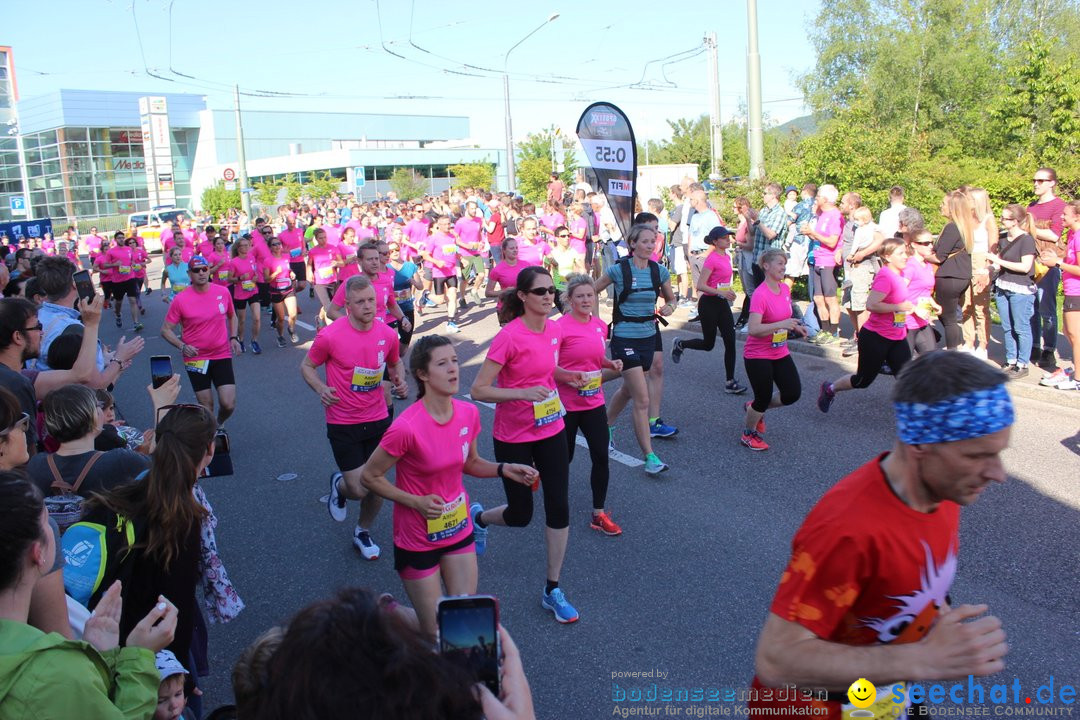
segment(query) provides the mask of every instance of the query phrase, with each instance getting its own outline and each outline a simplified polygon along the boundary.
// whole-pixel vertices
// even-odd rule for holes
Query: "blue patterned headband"
[[[894,402],[899,439],[906,444],[913,445],[952,442],[989,435],[1012,425],[1015,417],[1013,405],[1004,383],[995,386],[955,396],[933,403]]]

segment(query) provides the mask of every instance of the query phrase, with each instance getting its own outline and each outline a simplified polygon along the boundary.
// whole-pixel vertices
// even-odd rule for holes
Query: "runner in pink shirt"
[[[337,269],[344,265],[344,260],[338,247],[329,245],[325,228],[316,229],[313,236],[316,243],[308,252],[307,261],[316,294],[321,304],[319,319],[320,324],[326,324],[326,317],[336,285]]]
[[[289,256],[285,252],[280,238],[271,238],[269,242],[270,255],[265,258],[260,265],[264,283],[268,288],[269,299],[273,310],[274,319],[272,324],[277,332],[277,342],[279,349],[287,346],[284,336],[287,312],[289,338],[294,345],[301,341],[295,331],[297,313],[297,304],[295,286],[291,273],[291,264]]]
[[[99,283],[105,300],[104,307],[107,309],[113,296],[113,280],[115,272],[111,265],[107,267],[107,254],[114,246],[124,243],[124,233],[118,230],[111,240],[106,240],[101,249],[101,253],[97,255],[93,261],[93,269],[99,273]]]
[[[566,298],[563,304],[569,309],[556,322],[563,334],[558,363],[564,369],[583,373],[583,384],[572,385],[560,382],[556,386],[566,412],[564,420],[569,462],[573,460],[579,428],[587,443],[591,461],[590,478],[593,502],[590,527],[609,536],[620,536],[623,530],[611,518],[605,508],[609,481],[609,458],[606,408],[602,386],[604,368],[621,374],[622,360],[609,360],[606,355],[608,325],[596,315],[596,295],[592,278],[584,274],[572,274],[566,278]]]
[[[140,316],[145,316],[145,309],[142,303],[142,292],[147,283],[147,267],[149,263],[149,256],[145,249],[138,244],[138,238],[134,236],[125,239],[125,244],[132,250],[133,260],[132,268],[136,283],[136,304],[138,308]]]
[[[430,223],[424,215],[423,208],[418,205],[412,208],[412,219],[404,226],[403,231],[406,237],[402,247],[404,261],[412,260],[420,255],[421,249],[426,247],[427,239],[430,233]]]
[[[341,252],[344,264],[337,272],[338,289],[348,278],[361,273],[358,254],[360,243],[353,228],[345,227],[338,247]]]
[[[293,217],[287,217],[285,223],[285,229],[278,233],[278,237],[282,242],[283,248],[290,258],[291,270],[296,279],[296,292],[301,292],[307,287],[306,256],[306,244],[303,231],[297,228]]]
[[[436,305],[446,304],[447,312],[446,332],[454,333],[460,332],[455,320],[458,307],[458,249],[458,236],[451,228],[449,216],[441,216],[435,221],[434,230],[427,243],[427,250],[422,254],[427,264],[430,264]],[[421,303],[425,302],[422,296]]]
[[[476,202],[471,201],[466,204],[466,212],[453,226],[458,238],[458,251],[461,262],[463,284],[461,290],[462,298],[468,298],[471,294],[471,300],[478,305],[482,304],[482,290],[486,283],[486,271],[484,259],[485,247],[482,235],[484,218]]]
[[[329,513],[334,520],[341,522],[347,518],[346,499],[361,500],[360,516],[353,534],[353,543],[366,560],[376,560],[381,550],[371,539],[369,530],[374,522],[382,502],[379,496],[370,492],[360,481],[361,471],[390,424],[389,403],[382,387],[383,378],[387,375],[395,386],[403,386],[405,382],[396,333],[384,324],[375,321],[375,295],[367,276],[352,277],[347,283],[347,314],[330,324],[317,335],[301,365],[301,373],[305,381],[319,396],[325,408],[328,438],[338,469],[331,477],[331,490],[327,500]],[[325,382],[319,377],[318,368],[325,365]]]
[[[362,486],[395,503],[393,513],[395,566],[419,619],[421,630],[432,640],[436,639],[436,607],[440,596],[476,594],[478,570],[472,520],[469,514],[469,497],[463,482],[463,474],[481,478],[502,477],[527,487],[535,481],[538,472],[529,465],[490,462],[478,456],[476,440],[481,429],[477,406],[453,397],[458,393],[460,372],[456,353],[449,338],[431,334],[418,341],[410,356],[410,370],[418,386],[418,400],[393,422],[362,469]],[[392,467],[395,471],[394,483],[388,482],[386,475]]]
[[[584,255],[587,253],[587,239],[588,231],[587,222],[583,215],[584,209],[581,203],[575,202],[567,207],[567,221],[571,236],[571,245],[575,250]]]
[[[493,431],[495,460],[533,465],[540,473],[546,519],[547,581],[542,597],[542,607],[552,611],[560,624],[577,621],[578,613],[566,599],[558,584],[569,534],[568,476],[569,464],[563,417],[565,411],[556,388],[557,381],[579,388],[585,385],[584,373],[564,370],[558,366],[563,333],[561,327],[547,318],[552,309],[555,290],[552,278],[544,268],[532,266],[520,272],[515,289],[504,294],[501,314],[507,323],[494,338],[470,392],[473,400],[496,403]],[[533,497],[529,490],[514,480],[504,479],[507,504],[485,511],[478,502],[470,506],[478,555],[486,551],[488,524],[516,527],[528,526],[533,514]]]
[[[879,373],[888,370],[888,374],[898,374],[913,355],[907,341],[907,317],[916,307],[908,299],[908,284],[903,274],[908,261],[907,248],[901,238],[887,238],[877,253],[884,263],[873,279],[866,306],[870,314],[858,334],[858,367],[855,375],[846,375],[836,381],[822,383],[818,399],[818,407],[823,413],[828,412],[838,392],[854,389],[864,389],[870,386]]]
[[[750,300],[749,334],[744,347],[744,367],[755,399],[745,404],[745,421],[741,443],[752,450],[761,451],[770,449],[761,436],[766,428],[763,416],[767,409],[794,404],[801,396],[801,380],[787,345],[790,334],[805,338],[807,331],[801,322],[791,317],[790,290],[784,282],[787,259],[786,253],[778,248],[763,252],[758,261],[766,280],[756,288]],[[773,394],[774,385],[779,389]]]
[[[232,355],[240,350],[237,332],[237,317],[227,289],[209,282],[209,266],[201,256],[195,256],[189,264],[190,286],[175,297],[170,304],[160,335],[167,342],[181,350],[185,368],[199,403],[212,413],[214,409],[212,385],[217,388],[218,404],[217,420],[220,427],[232,415],[236,406],[236,390],[232,362]],[[183,340],[177,334],[182,330]]]
[[[941,307],[933,298],[935,283],[934,267],[925,259],[934,253],[935,239],[929,231],[923,230],[908,243],[908,261],[903,271],[903,276],[907,283],[907,298],[916,308],[906,316],[907,342],[913,356],[934,350],[938,344],[935,329],[930,322],[933,316],[941,312]]]
[[[503,292],[516,286],[518,274],[527,266],[518,261],[518,243],[516,238],[509,236],[504,239],[501,248],[501,254],[502,260],[489,271],[487,284],[484,295],[489,298],[500,298]],[[502,307],[501,298],[497,303],[497,310]]]
[[[81,239],[82,250],[88,257],[89,265],[93,266],[98,255],[102,254],[102,246],[107,242],[98,233],[97,227],[90,227],[90,233]]]
[[[115,304],[115,319],[117,327],[122,327],[121,307],[123,298],[127,296],[134,329],[138,333],[144,328],[139,319],[137,301],[139,297],[139,287],[135,277],[135,252],[137,248],[133,240],[129,246],[121,232],[115,244],[105,255],[102,267],[112,269],[112,291]]]
[[[251,240],[241,237],[234,242],[230,250],[231,258],[227,266],[228,280],[238,320],[237,334],[240,353],[245,353],[244,341],[246,320],[249,307],[252,320],[251,329],[251,346],[253,354],[260,355],[262,351],[258,339],[261,329],[261,305],[257,283],[263,279],[262,269],[251,252]]]
[[[358,252],[360,259],[358,266],[371,283],[375,291],[376,301],[376,320],[385,323],[396,330],[402,322],[407,332],[411,332],[412,326],[397,303],[394,288],[394,271],[384,265],[384,251],[385,260],[389,260],[389,250],[385,243],[369,242],[361,246]],[[342,283],[335,293],[328,315],[332,320],[345,315],[346,295],[345,283]]]
[[[525,265],[542,265],[544,259],[551,251],[550,246],[539,238],[537,221],[533,218],[526,218],[519,223],[520,229],[520,236],[518,240],[518,260]]]

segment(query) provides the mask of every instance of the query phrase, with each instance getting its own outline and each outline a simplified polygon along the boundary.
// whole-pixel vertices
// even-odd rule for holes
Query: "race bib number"
[[[279,290],[283,290],[287,289],[291,287],[292,283],[291,279],[287,277],[279,277],[274,281],[275,289]]]
[[[290,258],[300,258],[302,255],[302,247],[297,247],[289,249],[289,254]]]
[[[468,516],[465,493],[461,493],[455,500],[445,504],[441,515],[434,519],[427,519],[427,535],[429,542],[441,542],[456,535],[466,528],[468,524]]]
[[[442,246],[442,253],[445,255],[453,255],[457,253],[458,249],[456,244],[447,244]]]
[[[127,266],[121,265],[118,269],[120,274],[130,274],[132,271],[132,266]]]
[[[135,264],[132,266],[132,270],[137,272],[143,269],[143,265],[139,264]]]
[[[715,287],[718,293],[726,293],[731,292],[731,284],[719,284]]]
[[[907,314],[906,312],[893,312],[893,327],[898,328],[902,328],[906,326]]]
[[[534,427],[542,427],[557,421],[566,414],[557,392],[552,391],[547,399],[533,403]]]
[[[178,285],[174,284],[172,287],[174,293],[179,293],[186,289],[189,285]]]
[[[398,303],[405,301],[410,300],[412,296],[412,288],[406,288],[406,289],[397,291],[394,293],[395,299]]]
[[[218,274],[219,279],[223,281],[227,280],[229,276],[229,272],[226,270],[221,270]]]
[[[578,389],[578,395],[584,397],[593,397],[600,393],[601,385],[601,371],[597,370],[583,373],[585,379],[585,383],[582,387]]]
[[[334,271],[333,267],[326,267],[318,268],[316,271],[316,275],[319,279],[328,280],[333,279],[334,275]]]
[[[256,288],[256,282],[249,280],[245,280],[241,282],[241,288],[245,291],[254,291]]]
[[[205,359],[201,360],[185,360],[184,364],[187,372],[203,375],[207,374],[208,370],[209,360]]]
[[[351,383],[351,390],[355,392],[369,392],[379,387],[383,376],[383,365],[375,369],[356,366],[353,373]]]
[[[872,718],[876,720],[894,720],[902,716],[907,717],[907,709],[910,704],[906,683],[896,683],[892,685],[876,687],[876,697],[875,702],[865,708],[861,709],[849,703],[842,704],[842,720],[852,720]],[[902,692],[905,702],[894,702],[894,690]]]
[[[788,338],[788,330],[779,330],[772,333],[771,343],[771,347],[778,348],[785,346]]]

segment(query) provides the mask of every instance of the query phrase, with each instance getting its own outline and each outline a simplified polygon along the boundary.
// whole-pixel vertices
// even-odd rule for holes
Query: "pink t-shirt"
[[[914,305],[918,305],[919,298],[932,297],[935,284],[935,277],[933,268],[927,263],[909,259],[903,271],[903,277],[907,282],[906,299]],[[921,318],[913,312],[907,314],[906,325],[907,329],[918,329],[927,325],[928,321]]]
[[[427,240],[429,235],[429,224],[426,220],[411,220],[404,226],[403,231],[409,242],[418,248],[426,247]],[[403,245],[401,249],[403,260],[408,260],[419,255],[408,245]]]
[[[55,255],[55,242],[52,240],[43,240],[41,244],[41,248],[44,254],[49,255]]]
[[[213,250],[205,253],[199,252],[207,261],[211,268],[221,263],[221,267],[211,275],[213,282],[224,285],[228,285],[227,273],[225,278],[220,277],[223,268],[227,272],[227,266],[230,260],[229,256],[227,252],[219,254]]]
[[[489,271],[489,279],[494,280],[502,291],[503,290],[514,288],[519,274],[527,265],[519,261],[512,265],[507,264],[505,261],[497,264]]]
[[[446,264],[442,266],[436,263],[432,263],[432,278],[439,278],[455,277],[457,273],[457,256],[458,248],[455,237],[436,232],[428,240],[428,247],[432,258]]]
[[[118,246],[111,249],[106,253],[105,262],[112,264],[119,263],[119,267],[113,267],[112,282],[122,283],[135,277],[133,269],[134,261],[134,254],[131,248]]]
[[[398,459],[395,468],[395,484],[401,491],[420,496],[434,494],[443,498],[445,504],[442,517],[431,521],[414,509],[395,503],[393,512],[394,544],[406,550],[422,552],[461,542],[473,530],[469,511],[469,498],[463,483],[464,465],[471,445],[480,432],[479,413],[475,405],[453,398],[453,415],[447,423],[441,425],[433,419],[422,402],[413,403],[397,418],[378,443],[384,451]]]
[[[386,272],[382,273],[374,279],[369,278],[375,291],[376,306],[375,319],[382,322],[389,322],[395,319],[388,312],[387,307],[388,301],[394,294],[394,271],[388,268]],[[346,283],[342,282],[336,291],[331,302],[339,307],[345,308],[346,298]]]
[[[93,263],[100,274],[99,281],[103,283],[113,283],[114,271],[112,268],[106,268],[102,266],[107,262],[107,253],[104,253],[97,256]]]
[[[459,251],[461,255],[468,257],[476,256],[481,252],[478,246],[475,250],[471,246],[481,243],[481,234],[483,219],[482,217],[462,217],[455,223],[454,228],[458,235],[460,240],[459,245]]]
[[[343,227],[325,224],[322,227],[326,234],[328,246],[340,246],[343,229]]]
[[[563,330],[553,321],[545,321],[544,331],[538,333],[531,331],[519,317],[504,326],[493,339],[486,358],[501,365],[496,384],[500,388],[528,388],[543,385],[551,390],[552,398],[557,399],[554,371],[558,363]],[[492,436],[501,441],[515,443],[530,442],[551,437],[564,429],[561,404],[550,400],[538,403],[522,400],[501,402],[496,405]]]
[[[569,313],[562,315],[555,323],[562,329],[563,337],[559,355],[559,366],[567,370],[578,371],[588,373],[588,383],[582,388],[577,388],[561,383],[556,385],[566,411],[582,411],[605,405],[605,401],[601,383],[600,373],[605,353],[608,325],[594,314],[584,323]]]
[[[197,253],[207,258],[214,252],[214,244],[203,236],[204,239],[199,242],[197,246]]]
[[[544,241],[539,241],[534,244],[530,244],[523,238],[518,238],[518,264],[529,266],[539,266],[543,264],[543,258],[550,254],[551,250],[550,246]]]
[[[184,245],[181,249],[181,262],[185,263],[189,263],[192,258],[195,254],[193,249],[189,245]],[[171,254],[169,250],[164,252],[167,257]],[[174,247],[176,246],[174,243]]]
[[[901,340],[906,337],[908,312],[891,312],[885,313],[871,312],[864,325],[865,329],[876,333],[882,337],[891,340]],[[908,299],[908,288],[903,276],[884,265],[876,274],[871,286],[871,291],[879,292],[884,294],[883,302],[893,304],[901,304]]]
[[[305,256],[305,244],[303,231],[295,227],[291,230],[284,230],[278,234],[278,238],[282,241],[283,250],[289,257],[291,262],[302,262]]]
[[[549,214],[545,214],[539,217],[540,224],[552,231],[557,227],[565,225],[565,219],[563,215],[559,213],[553,213]]]
[[[721,285],[730,285],[732,279],[733,271],[730,258],[726,252],[713,250],[706,258],[703,263],[703,269],[708,273],[706,283],[707,286],[714,289]]]
[[[87,235],[82,240],[85,251],[90,258],[92,262],[101,251],[103,239],[97,235]]]
[[[840,211],[835,208],[824,212],[818,217],[814,227],[815,232],[823,236],[834,236],[839,238],[843,231],[843,217]],[[816,267],[829,268],[836,266],[835,256],[836,250],[840,247],[838,239],[837,244],[831,249],[819,244],[814,251],[814,261]]]
[[[570,245],[579,253],[585,254],[586,250],[587,221],[582,217],[578,217],[571,221],[569,228],[571,235]]]
[[[1065,263],[1076,266],[1080,263],[1080,232],[1072,229],[1069,234],[1066,252]],[[1080,296],[1080,275],[1074,274],[1064,270],[1062,274],[1063,289],[1064,295],[1072,297]]]
[[[161,231],[159,238],[162,244],[164,253],[168,255],[169,251],[176,243],[173,238],[174,234],[171,228],[167,228]]]
[[[271,288],[280,292],[289,289],[292,285],[290,261],[288,255],[282,254],[279,258],[271,255],[264,259],[260,265],[260,281],[269,283]],[[268,281],[266,277],[274,277]]]
[[[172,299],[166,317],[166,323],[180,324],[184,342],[196,348],[198,353],[192,358],[183,357],[185,363],[207,360],[227,359],[232,356],[229,340],[229,327],[228,318],[234,315],[233,301],[225,287],[210,283],[202,293],[191,285]]]
[[[337,275],[336,270],[333,266],[334,260],[343,260],[342,256],[338,247],[327,244],[324,248],[317,245],[309,250],[308,259],[314,269],[313,276],[315,285],[329,285],[335,282]]]
[[[132,255],[133,269],[134,276],[139,279],[146,278],[146,267],[150,261],[147,252],[141,248],[135,248]]]
[[[779,292],[774,295],[766,281],[757,287],[751,298],[750,314],[761,314],[761,322],[767,325],[791,318],[790,291],[784,282],[779,284]],[[749,359],[780,359],[790,354],[787,346],[788,330],[777,330],[767,337],[748,336],[744,348],[744,358]]]
[[[263,277],[255,259],[250,254],[246,257],[235,257],[228,264],[230,280],[234,297],[239,300],[247,300],[258,293],[256,282],[263,282]]]
[[[334,321],[317,335],[308,353],[309,360],[316,366],[325,365],[326,383],[335,389],[339,402],[325,408],[327,424],[351,424],[378,421],[389,415],[381,383],[384,377],[387,363],[392,365],[400,362],[398,334],[383,323],[373,323],[370,329],[363,331],[356,329],[347,315]]]
[[[356,236],[359,243],[362,243],[369,240],[376,240],[378,236],[378,231],[376,227],[367,227],[359,226],[356,230]]]

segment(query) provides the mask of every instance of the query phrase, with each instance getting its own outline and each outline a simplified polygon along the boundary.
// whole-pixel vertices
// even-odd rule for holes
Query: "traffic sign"
[[[363,188],[366,182],[365,175],[365,166],[359,166],[354,168],[354,183],[357,188]]]
[[[236,173],[234,169],[230,168],[225,168],[223,173],[224,181],[233,181],[236,177]]]
[[[224,183],[224,189],[227,191],[235,191],[237,188],[237,182],[233,180],[229,180]]]
[[[10,211],[13,216],[27,216],[26,198],[22,196],[12,196],[10,199]]]

